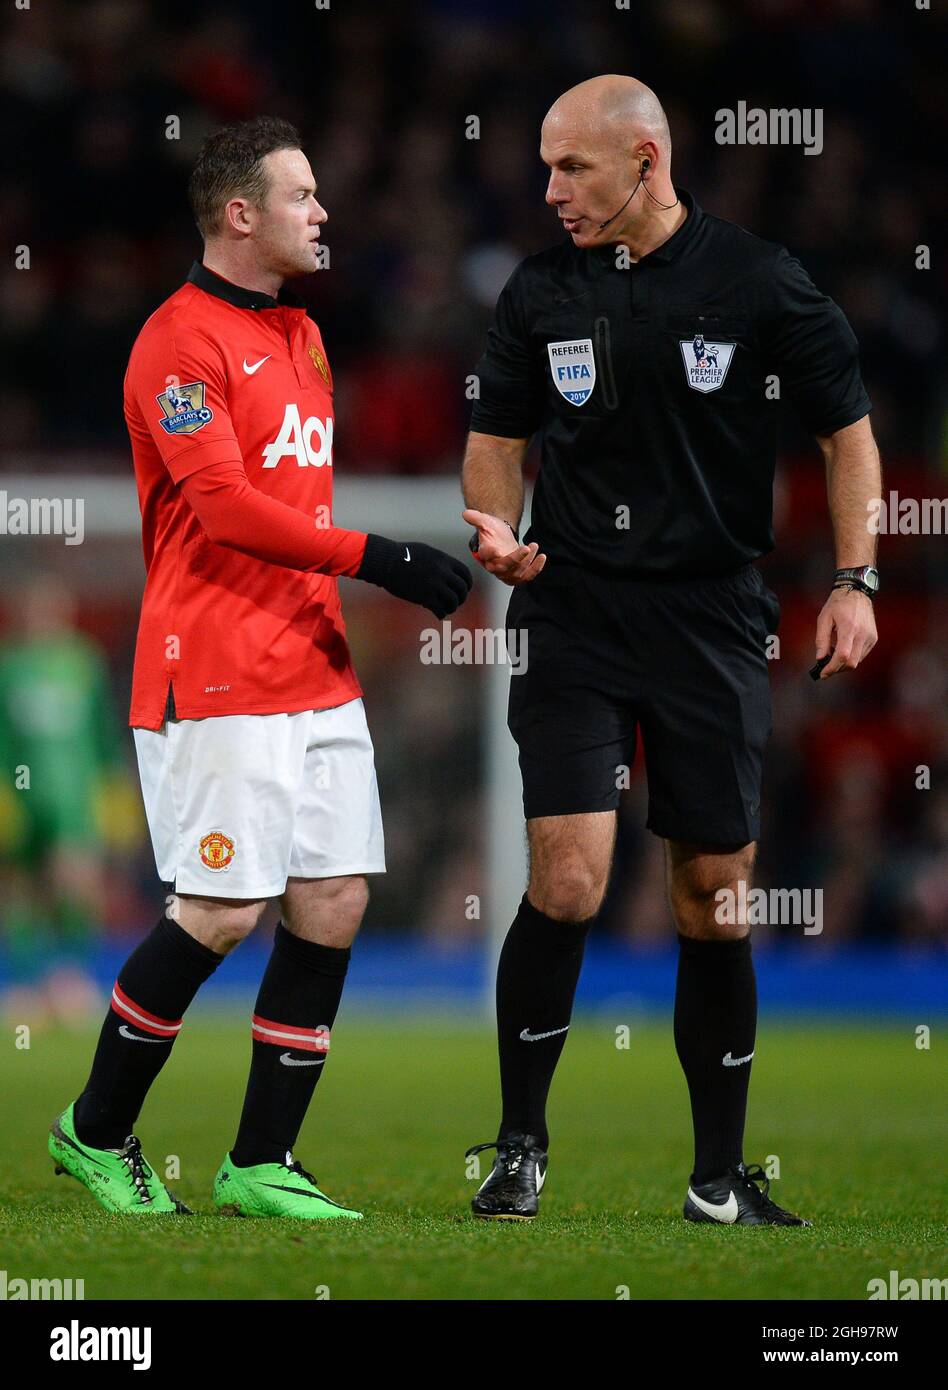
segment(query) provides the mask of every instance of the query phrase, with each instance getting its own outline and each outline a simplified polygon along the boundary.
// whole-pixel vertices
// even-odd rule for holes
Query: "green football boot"
[[[281,1216],[308,1219],[339,1219],[362,1220],[362,1213],[336,1203],[319,1190],[315,1178],[296,1161],[285,1163],[267,1163],[245,1167],[234,1166],[228,1152],[216,1176],[213,1187],[213,1201],[223,1214],[257,1217]]]
[[[121,1149],[100,1149],[84,1144],[77,1138],[74,1125],[73,1104],[53,1122],[47,1145],[58,1175],[64,1172],[81,1182],[108,1211],[138,1215],[157,1214],[192,1214],[187,1206],[172,1195],[143,1157],[139,1140],[132,1134]]]

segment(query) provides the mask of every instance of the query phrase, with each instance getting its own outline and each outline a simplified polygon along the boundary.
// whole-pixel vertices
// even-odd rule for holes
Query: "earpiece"
[[[644,187],[645,194],[658,206],[666,210],[678,205],[679,200],[672,204],[668,205],[661,204],[644,185],[645,175],[650,168],[651,162],[649,157],[643,157],[639,167],[638,182],[620,209],[611,217],[599,225],[598,231],[602,231],[614,221],[623,212],[640,187]]]

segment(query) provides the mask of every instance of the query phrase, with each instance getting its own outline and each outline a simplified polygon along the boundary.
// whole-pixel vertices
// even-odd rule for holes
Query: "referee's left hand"
[[[517,543],[509,524],[500,518],[472,509],[462,511],[462,518],[478,530],[478,550],[473,554],[485,569],[503,582],[513,586],[528,582],[536,578],[545,566],[547,555],[540,554],[538,545],[535,541],[527,545]]]
[[[821,680],[845,670],[854,670],[873,648],[878,640],[872,601],[867,595],[857,590],[833,589],[818,618],[816,637],[816,655],[818,660],[832,652],[831,658],[820,674]]]

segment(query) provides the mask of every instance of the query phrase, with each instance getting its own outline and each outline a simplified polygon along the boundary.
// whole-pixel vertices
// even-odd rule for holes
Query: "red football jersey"
[[[364,533],[335,531],[339,545],[326,574],[286,567],[211,541],[181,489],[191,475],[213,466],[241,464],[252,487],[303,514],[314,528],[331,528],[333,417],[332,379],[318,328],[303,308],[236,286],[196,263],[187,282],[147,320],[133,347],[125,380],[125,416],[131,440],[142,519],[146,580],[135,658],[130,725],[153,729],[162,727],[171,686],[176,716],[187,719],[232,714],[291,712],[340,705],[362,694],[348,651],[336,574],[356,572],[365,544]]]

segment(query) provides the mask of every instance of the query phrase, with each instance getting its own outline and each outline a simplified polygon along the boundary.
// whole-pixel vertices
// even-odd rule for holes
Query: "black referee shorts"
[[[637,730],[641,730],[649,790],[648,828],[661,837],[687,842],[734,847],[758,839],[762,756],[772,726],[766,639],[779,625],[780,605],[752,564],[722,578],[691,581],[644,582],[603,578],[551,559],[537,580],[514,589],[507,615],[508,642],[527,640],[525,671],[511,676],[508,723],[518,747],[526,818],[615,810],[619,800],[623,770],[634,762]]]

